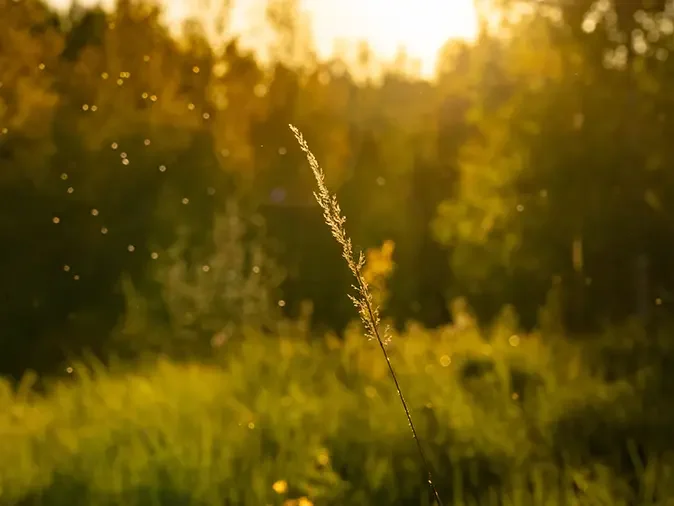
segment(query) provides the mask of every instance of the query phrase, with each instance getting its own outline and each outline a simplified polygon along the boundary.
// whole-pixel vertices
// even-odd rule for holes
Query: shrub
[[[115,351],[129,350],[134,353],[167,352],[176,356],[195,355],[208,356],[213,349],[221,346],[246,326],[271,329],[280,317],[276,294],[284,274],[265,248],[264,240],[250,221],[245,219],[235,202],[230,201],[224,214],[215,217],[210,243],[203,248],[189,243],[186,231],[180,234],[180,239],[170,248],[157,257],[152,281],[138,288],[128,277],[124,283],[127,305],[125,316],[115,334]],[[163,321],[161,333],[156,326]]]

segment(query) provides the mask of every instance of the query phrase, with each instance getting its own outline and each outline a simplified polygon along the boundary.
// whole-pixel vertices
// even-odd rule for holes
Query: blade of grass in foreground
[[[433,481],[429,465],[422,447],[407,404],[403,395],[397,378],[385,347],[386,336],[382,336],[379,330],[380,320],[379,309],[374,302],[368,285],[362,274],[366,259],[361,251],[356,262],[351,241],[348,236],[344,225],[346,220],[342,213],[335,195],[331,195],[325,184],[324,174],[301,132],[293,124],[289,126],[306,157],[316,179],[318,191],[313,194],[323,211],[324,220],[330,229],[333,236],[342,248],[342,255],[356,280],[355,290],[356,296],[348,295],[358,311],[368,337],[377,340],[387,364],[418,449],[421,460],[428,477],[428,483],[431,488],[438,505],[443,505]]]

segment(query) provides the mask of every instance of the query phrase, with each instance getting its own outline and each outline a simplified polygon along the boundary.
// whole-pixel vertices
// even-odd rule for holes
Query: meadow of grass
[[[220,355],[209,364],[161,359],[133,367],[78,365],[67,379],[53,382],[37,394],[28,376],[17,388],[0,382],[0,500],[1,504],[46,505],[242,504],[330,505],[429,504],[429,492],[411,435],[377,346],[362,339],[362,329],[354,325],[342,340],[330,334],[322,340],[313,339],[303,326],[284,322],[271,334],[252,332],[225,345]],[[445,327],[431,331],[412,324],[393,338],[388,350],[405,393],[443,501],[447,504],[575,505],[610,504],[666,505],[674,502],[674,459],[669,400],[663,372],[637,363],[639,337],[624,329],[622,341],[612,335],[592,346],[575,344],[554,334],[519,334],[506,316],[491,329]],[[615,366],[625,350],[635,368],[622,367],[608,374],[602,362]],[[607,363],[604,341],[615,343]]]

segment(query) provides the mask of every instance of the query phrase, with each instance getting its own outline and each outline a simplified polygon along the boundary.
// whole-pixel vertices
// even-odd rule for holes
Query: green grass
[[[306,497],[316,505],[427,504],[429,500],[416,450],[378,348],[362,339],[362,329],[353,326],[343,342],[332,336],[317,342],[290,323],[271,336],[251,334],[232,344],[215,365],[161,361],[128,371],[76,369],[70,381],[55,383],[41,396],[24,387],[15,393],[6,382],[0,388],[0,503],[5,504],[81,505],[140,504],[259,505]],[[562,340],[532,335],[511,339],[513,331],[502,324],[486,337],[471,328],[461,331],[448,327],[432,332],[412,325],[404,334],[394,336],[389,351],[425,445],[443,501],[452,504],[570,505],[575,504],[670,504],[674,495],[674,459],[667,430],[648,448],[647,459],[638,460],[635,446],[630,464],[611,458],[610,452],[592,451],[587,442],[604,434],[615,448],[628,449],[628,439],[615,439],[615,435],[640,419],[637,388],[628,381],[608,383],[590,374],[581,350]],[[288,483],[288,492],[279,495],[271,486],[281,479]],[[564,429],[577,413],[576,428]],[[597,436],[591,429],[598,424],[602,433]]]

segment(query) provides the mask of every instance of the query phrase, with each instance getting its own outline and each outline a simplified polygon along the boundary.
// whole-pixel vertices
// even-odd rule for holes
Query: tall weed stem
[[[357,310],[365,328],[366,334],[370,339],[376,339],[383,354],[413,435],[424,468],[427,474],[428,481],[438,505],[442,506],[442,502],[433,481],[431,471],[415,427],[413,420],[385,346],[389,336],[380,334],[380,317],[379,308],[375,303],[368,285],[362,273],[365,266],[365,257],[361,250],[358,255],[358,260],[354,258],[353,246],[345,228],[346,217],[342,213],[336,195],[331,195],[325,183],[324,173],[299,129],[293,125],[289,126],[305,155],[316,180],[318,191],[314,192],[314,196],[322,209],[324,220],[330,229],[333,236],[342,248],[342,255],[356,280],[354,287],[356,295],[349,295]]]

